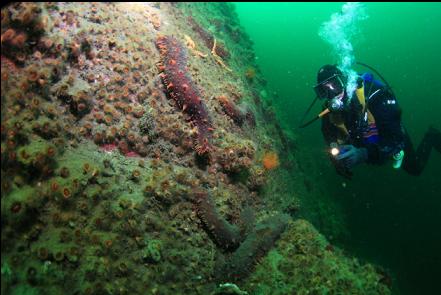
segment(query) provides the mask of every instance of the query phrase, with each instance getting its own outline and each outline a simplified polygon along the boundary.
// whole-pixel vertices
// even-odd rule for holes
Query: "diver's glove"
[[[345,166],[343,162],[341,162],[337,161],[335,157],[331,155],[330,154],[330,159],[335,168],[337,173],[345,178],[349,180],[351,179],[353,175],[352,171]]]
[[[348,169],[350,170],[357,165],[366,161],[367,161],[368,157],[368,152],[366,148],[357,148],[352,145],[344,145],[339,148],[342,152],[335,157],[337,161],[343,165]]]

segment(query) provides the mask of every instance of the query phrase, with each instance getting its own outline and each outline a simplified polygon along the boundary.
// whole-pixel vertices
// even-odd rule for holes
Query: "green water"
[[[236,3],[237,11],[242,24],[254,43],[257,61],[272,90],[270,96],[285,129],[292,129],[297,133],[302,149],[308,150],[313,157],[322,162],[322,171],[311,177],[326,179],[328,194],[344,209],[347,226],[350,232],[349,238],[338,242],[350,253],[387,267],[395,279],[395,292],[402,294],[434,294],[439,291],[439,282],[441,262],[441,192],[439,180],[441,161],[441,156],[433,152],[424,172],[418,177],[409,176],[402,171],[395,171],[390,167],[361,167],[356,169],[356,177],[344,187],[342,178],[337,176],[327,159],[319,123],[302,130],[297,129],[299,119],[314,97],[312,87],[315,83],[317,70],[323,65],[337,62],[329,46],[318,35],[319,26],[334,13],[340,11],[342,3]],[[441,93],[439,89],[441,78],[441,3],[365,3],[368,18],[359,24],[360,34],[353,42],[355,58],[378,69],[393,88],[403,111],[403,121],[415,145],[420,142],[429,124],[441,129],[439,111],[441,107]],[[313,114],[319,109],[317,104]]]

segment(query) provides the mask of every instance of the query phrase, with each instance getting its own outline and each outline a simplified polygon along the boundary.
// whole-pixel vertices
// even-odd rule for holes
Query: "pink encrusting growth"
[[[104,144],[100,146],[100,149],[105,152],[111,152],[117,149],[117,145],[113,143],[109,144]]]
[[[176,102],[179,108],[188,115],[191,122],[197,129],[197,134],[196,138],[195,149],[200,156],[210,151],[210,141],[212,128],[207,108],[197,87],[194,83],[187,69],[187,53],[185,48],[175,37],[169,36],[159,36],[156,41],[156,45],[160,52],[161,56],[161,60],[158,67],[161,72],[160,75],[168,93]]]

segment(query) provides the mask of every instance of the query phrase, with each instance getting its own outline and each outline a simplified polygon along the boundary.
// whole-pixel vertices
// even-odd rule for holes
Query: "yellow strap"
[[[364,113],[366,106],[366,102],[364,89],[364,85],[361,87],[356,89],[356,95],[359,101],[363,108],[363,113]],[[376,122],[372,114],[368,109],[367,112],[369,126],[370,125]]]
[[[365,103],[364,86],[364,85],[361,87],[356,89],[356,95],[360,103],[363,107],[363,111],[364,111],[366,103]]]
[[[343,118],[339,112],[331,112],[329,115],[330,122],[337,127],[338,131],[337,140],[339,144],[344,142],[348,136],[349,134],[347,129],[345,125],[344,124]]]

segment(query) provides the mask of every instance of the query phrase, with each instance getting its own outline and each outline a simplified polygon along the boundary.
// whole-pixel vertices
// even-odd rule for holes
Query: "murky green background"
[[[343,179],[337,176],[328,162],[319,122],[302,131],[297,128],[299,120],[314,97],[312,87],[315,83],[317,70],[324,64],[336,62],[329,45],[318,37],[319,26],[335,12],[340,11],[342,3],[236,3],[237,10],[242,24],[254,42],[258,62],[272,90],[271,97],[284,127],[297,132],[302,149],[309,150],[312,156],[322,163],[322,171],[310,171],[313,177],[327,179],[327,192],[343,207],[350,235],[348,239],[337,242],[352,254],[382,265],[390,270],[397,279],[395,292],[403,294],[435,294],[439,289],[439,279],[441,275],[441,156],[433,152],[427,167],[420,177],[410,177],[402,171],[395,171],[390,167],[361,167],[356,170],[356,177],[343,188]],[[429,124],[441,129],[441,3],[365,3],[368,19],[360,23],[361,35],[353,41],[356,59],[374,67],[386,78],[393,89],[403,109],[403,121],[416,145],[420,142]],[[320,110],[317,103],[311,116]]]

